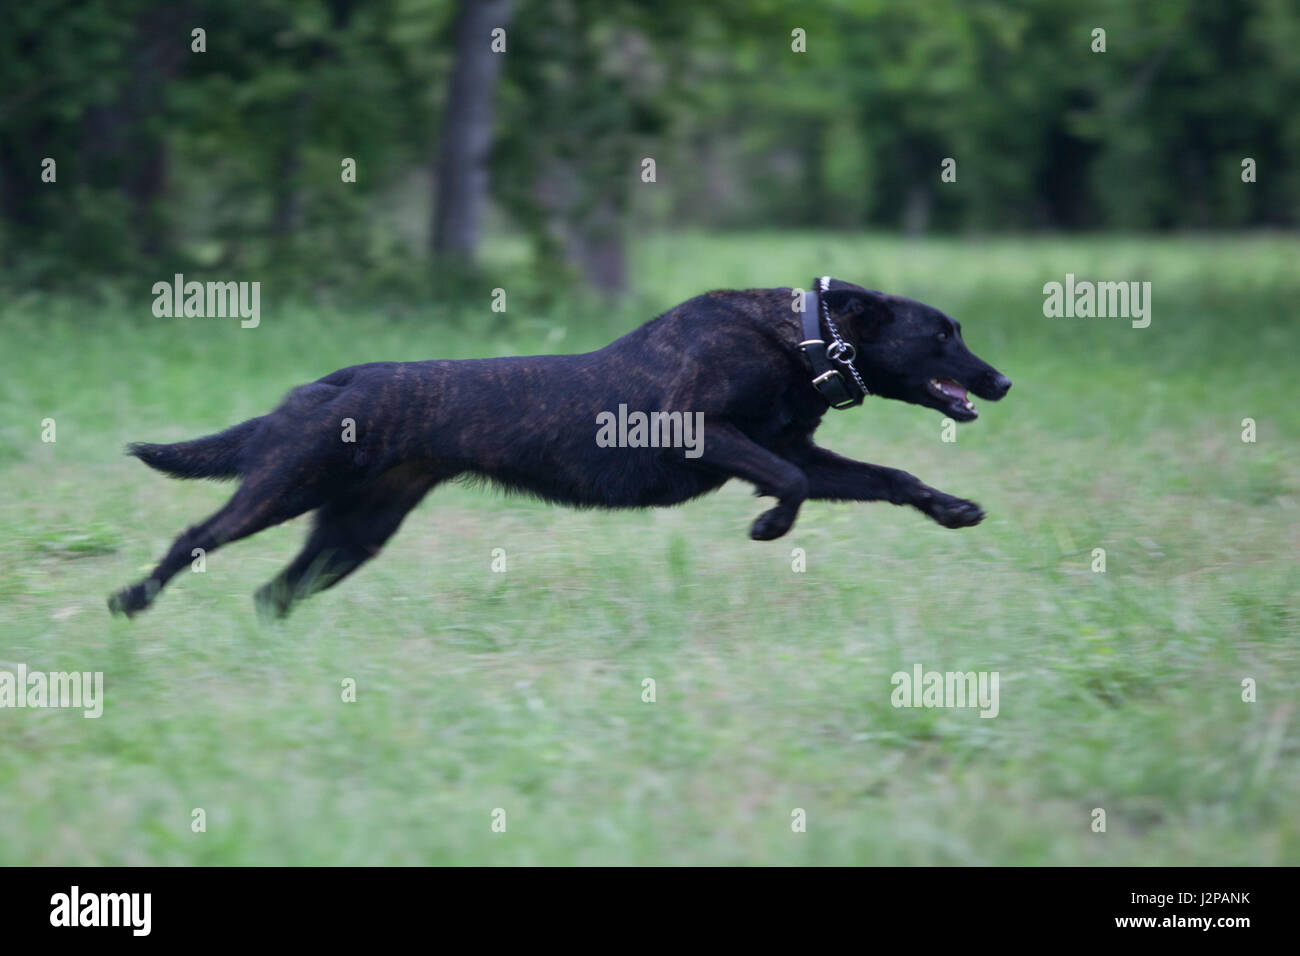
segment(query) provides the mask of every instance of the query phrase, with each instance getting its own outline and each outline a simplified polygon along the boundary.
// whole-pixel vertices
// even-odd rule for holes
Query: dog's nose
[[[1000,373],[995,376],[992,383],[992,387],[999,398],[1003,397],[1008,392],[1012,385],[1011,380]]]

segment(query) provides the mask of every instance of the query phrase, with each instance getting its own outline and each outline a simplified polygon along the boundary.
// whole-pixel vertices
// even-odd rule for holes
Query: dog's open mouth
[[[949,411],[956,416],[972,418],[977,417],[977,411],[973,403],[969,400],[966,388],[959,383],[950,379],[930,379],[927,384],[931,391],[937,396],[944,400],[949,407]]]

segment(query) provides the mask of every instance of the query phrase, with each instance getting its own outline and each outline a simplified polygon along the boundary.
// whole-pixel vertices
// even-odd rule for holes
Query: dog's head
[[[958,421],[971,421],[979,416],[967,393],[992,401],[1000,400],[1009,391],[1012,381],[973,354],[962,340],[960,324],[938,310],[915,301],[870,290],[834,279],[824,297],[835,323],[856,349],[854,363],[872,394],[933,408]]]

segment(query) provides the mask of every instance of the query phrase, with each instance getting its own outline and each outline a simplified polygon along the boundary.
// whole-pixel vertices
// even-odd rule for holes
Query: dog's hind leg
[[[799,508],[808,495],[809,480],[798,466],[755,443],[735,426],[725,424],[709,429],[699,460],[704,465],[754,484],[759,494],[778,498],[777,505],[758,516],[751,527],[750,537],[756,540],[771,540],[786,534],[794,524]]]
[[[255,600],[259,613],[266,617],[285,617],[295,602],[336,584],[378,553],[409,513],[439,479],[434,475],[417,473],[404,469],[395,469],[361,491],[326,503],[316,513],[314,527],[301,551],[287,567],[257,592]]]
[[[809,497],[818,500],[847,501],[888,501],[897,505],[911,505],[945,527],[958,528],[978,524],[984,517],[983,509],[973,502],[953,496],[925,484],[909,473],[898,469],[852,460],[811,444],[792,454],[791,458],[802,467],[809,480]]]
[[[285,479],[273,475],[266,478],[249,478],[228,503],[206,520],[188,528],[178,536],[166,555],[146,578],[112,595],[107,603],[111,612],[131,616],[147,608],[170,579],[194,559],[196,548],[207,554],[228,543],[244,538],[310,510],[316,503],[309,488],[300,488],[290,491],[283,487]]]

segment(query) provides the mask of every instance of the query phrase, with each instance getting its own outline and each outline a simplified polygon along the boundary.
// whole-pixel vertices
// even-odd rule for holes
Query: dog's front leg
[[[957,528],[976,525],[985,517],[982,508],[976,503],[950,495],[927,485],[911,474],[901,470],[852,460],[816,446],[810,446],[791,457],[803,470],[809,481],[808,497],[816,500],[861,501],[877,500],[915,507],[944,527]]]
[[[808,495],[809,481],[800,468],[754,442],[732,425],[720,425],[708,429],[699,463],[730,476],[740,478],[755,485],[759,494],[777,497],[779,504],[760,515],[751,526],[750,537],[756,540],[771,540],[785,535],[794,524],[799,508]]]

